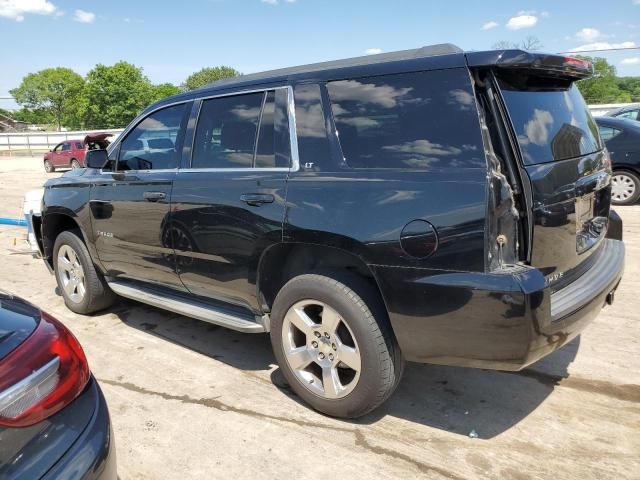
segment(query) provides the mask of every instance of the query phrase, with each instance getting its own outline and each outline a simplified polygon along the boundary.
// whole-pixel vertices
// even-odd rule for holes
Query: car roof
[[[506,66],[539,65],[549,65],[553,68],[559,67],[554,62],[562,66],[562,73],[584,79],[585,70],[577,73],[564,65],[566,57],[559,55],[525,51],[514,49],[466,52],[457,46],[449,43],[445,43],[420,48],[304,65],[239,76],[218,81],[199,89],[178,94],[161,100],[146,108],[142,115],[160,107],[193,99],[222,94],[282,85],[289,85],[307,81],[312,82],[325,81],[400,73],[464,67],[469,65],[478,66],[500,65]]]
[[[400,71],[404,67],[410,69],[410,65],[421,65],[414,70],[441,68],[449,68],[465,65],[464,51],[453,44],[446,43],[414,49],[337,60],[284,68],[239,76],[221,80],[194,90],[163,99],[148,107],[145,111],[163,105],[219,93],[231,90],[238,90],[244,87],[289,82],[293,83],[300,80],[336,77],[341,75],[350,76],[363,76],[367,74],[380,74],[387,68],[394,71]]]

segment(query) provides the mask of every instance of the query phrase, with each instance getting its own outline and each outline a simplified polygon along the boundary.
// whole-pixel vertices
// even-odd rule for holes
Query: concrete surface
[[[12,246],[11,240],[21,229],[0,228],[0,287],[24,297],[58,317],[73,330],[85,348],[94,375],[99,379],[110,408],[117,446],[118,471],[121,479],[208,478],[416,478],[445,479],[481,478],[512,479],[640,479],[640,281],[640,206],[618,208],[624,220],[628,253],[625,277],[612,307],[607,307],[579,339],[521,373],[509,373],[409,364],[398,392],[376,413],[358,421],[338,421],[310,411],[291,393],[274,363],[267,336],[239,334],[139,304],[123,300],[105,313],[86,318],[69,312],[55,292],[55,282],[40,260],[31,259],[22,245]],[[39,186],[45,176],[37,159],[10,163],[0,160],[0,216],[20,211],[20,193]],[[479,438],[468,437],[475,430]]]

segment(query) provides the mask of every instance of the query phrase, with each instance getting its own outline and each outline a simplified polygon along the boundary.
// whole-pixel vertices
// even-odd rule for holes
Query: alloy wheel
[[[325,399],[336,399],[344,397],[353,391],[358,382],[362,366],[360,350],[351,329],[343,317],[335,310],[325,303],[315,300],[304,300],[293,305],[286,314],[283,321],[282,338],[285,358],[297,378],[308,390]]]
[[[86,287],[84,270],[77,254],[69,245],[63,245],[59,248],[57,260],[57,270],[61,285],[68,298],[75,303],[81,303],[86,294]]]

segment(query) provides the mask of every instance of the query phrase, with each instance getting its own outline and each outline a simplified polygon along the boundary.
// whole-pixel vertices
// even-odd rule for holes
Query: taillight
[[[585,70],[592,71],[592,63],[588,61],[573,57],[564,57],[564,62],[565,66],[569,66],[579,68]]]
[[[70,331],[56,319],[43,313],[37,328],[23,343],[0,362],[0,425],[12,427],[25,427],[35,424],[56,413],[70,403],[82,392],[90,377],[89,367],[84,353],[79,343]]]

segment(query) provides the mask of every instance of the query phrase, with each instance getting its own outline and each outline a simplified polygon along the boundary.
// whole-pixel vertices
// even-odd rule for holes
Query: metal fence
[[[104,132],[119,135],[124,129],[104,129],[100,130],[57,132],[29,132],[7,133],[0,133],[0,155],[32,155],[48,151],[60,143],[67,140],[76,139],[82,140],[87,134],[92,133]]]

